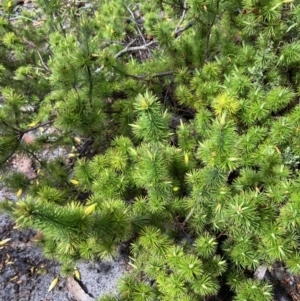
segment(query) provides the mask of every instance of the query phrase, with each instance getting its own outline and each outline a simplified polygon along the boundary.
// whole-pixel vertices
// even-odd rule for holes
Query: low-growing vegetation
[[[19,194],[17,202],[6,200],[1,203],[2,209],[8,211],[19,226],[38,230],[43,235],[40,242],[46,257],[60,261],[64,275],[73,272],[75,261],[104,259],[116,256],[121,244],[129,247],[131,271],[120,282],[118,296],[105,296],[102,301],[206,300],[207,296],[214,296],[225,284],[230,288],[236,301],[272,301],[272,287],[270,283],[253,279],[253,273],[262,264],[270,267],[276,262],[281,262],[294,274],[300,274],[299,232],[300,222],[300,183],[299,179],[300,127],[299,85],[300,81],[300,4],[298,0],[209,0],[87,1],[36,0],[36,9],[16,12],[14,1],[2,0],[0,19],[0,159],[4,183]],[[4,171],[16,155],[24,155],[32,160],[37,175],[29,179],[21,172],[9,173]],[[60,146],[69,153],[68,158],[56,156],[50,159],[39,155],[43,149],[54,150]],[[28,133],[35,137],[28,143],[24,138]]]

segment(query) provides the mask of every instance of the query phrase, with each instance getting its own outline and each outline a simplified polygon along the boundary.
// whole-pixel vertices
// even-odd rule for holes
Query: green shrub
[[[3,170],[15,155],[24,154],[31,158],[39,172],[36,177],[27,182],[18,174],[10,176],[11,187],[26,189],[27,196],[15,202],[3,201],[1,206],[15,218],[18,226],[41,230],[45,256],[61,261],[63,273],[67,273],[69,264],[81,259],[94,260],[116,256],[120,242],[130,243],[132,271],[119,283],[120,300],[203,300],[204,296],[216,295],[221,285],[227,283],[236,294],[235,300],[272,300],[270,284],[250,279],[249,275],[261,264],[271,265],[280,260],[294,273],[299,273],[299,159],[300,154],[299,57],[299,9],[296,2],[273,0],[259,1],[142,1],[138,3],[119,1],[89,1],[88,5],[71,2],[38,0],[39,10],[24,11],[17,17],[7,1],[3,3],[0,19],[0,94],[2,101],[0,111],[0,159]],[[60,147],[69,152],[69,165],[66,158],[41,159],[40,151],[45,147],[50,150]],[[41,134],[31,143],[24,143],[24,135],[40,129]],[[102,300],[118,300],[110,295]]]

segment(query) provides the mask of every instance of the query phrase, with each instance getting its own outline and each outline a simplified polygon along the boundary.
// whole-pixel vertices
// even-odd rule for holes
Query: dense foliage
[[[130,245],[131,271],[120,283],[118,297],[108,296],[102,300],[150,301],[154,300],[195,301],[216,294],[225,282],[235,294],[235,300],[272,300],[272,289],[269,283],[252,279],[253,272],[262,264],[270,266],[278,261],[283,263],[295,274],[300,274],[299,232],[300,226],[300,183],[299,179],[300,127],[299,87],[300,81],[300,4],[298,0],[173,0],[123,1],[81,1],[37,0],[38,9],[15,13],[13,1],[2,0],[0,20],[0,162],[4,172],[13,157],[22,154],[31,158],[38,172],[34,178],[28,179],[21,173],[3,173],[3,180],[13,189],[26,191],[26,197],[20,197],[17,202],[3,201],[1,206],[14,217],[18,226],[38,229],[43,235],[42,244],[45,255],[62,263],[62,272],[71,272],[75,261],[82,259],[93,260],[115,256],[121,244]],[[42,158],[40,150],[61,147],[69,152],[69,157]],[[35,133],[35,140],[29,143],[24,142],[24,134]],[[51,131],[42,131],[50,126]]]

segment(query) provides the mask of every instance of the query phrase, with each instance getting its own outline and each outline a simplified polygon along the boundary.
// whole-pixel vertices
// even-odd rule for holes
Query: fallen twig
[[[179,22],[175,29],[175,31],[174,35],[176,36],[176,34],[179,30],[179,28],[184,20],[186,13],[188,9],[187,8],[187,0],[185,0],[184,4],[183,5],[183,11]]]
[[[132,47],[129,46],[132,45],[135,40],[134,40],[128,44],[125,48],[117,53],[114,57],[117,58],[124,54],[124,53],[132,51],[144,50],[148,50],[148,47],[158,42],[154,41],[152,41],[144,45]]]
[[[139,46],[129,47],[137,40],[135,39],[130,42],[129,43],[125,48],[120,51],[115,55],[114,54],[114,58],[117,58],[128,52],[133,51],[145,50],[149,48],[148,47],[158,42],[154,41],[152,41],[144,45]],[[103,70],[104,66],[101,66],[95,70],[95,73],[98,73]]]
[[[136,25],[137,31],[138,29],[139,35],[140,35],[142,39],[144,44],[146,44],[146,40],[141,31],[137,22],[136,22],[134,14],[126,4],[127,11],[128,10],[131,15],[133,19],[133,21]]]

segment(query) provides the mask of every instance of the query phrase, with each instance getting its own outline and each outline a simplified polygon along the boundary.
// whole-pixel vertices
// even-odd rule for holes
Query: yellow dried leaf
[[[74,271],[74,275],[76,279],[81,280],[81,275],[78,269],[76,268]]]
[[[56,277],[51,283],[49,287],[48,292],[49,292],[57,285],[59,278],[60,277]]]
[[[222,115],[220,122],[221,125],[224,126],[226,122],[226,117],[227,115],[226,110]]]
[[[91,205],[87,207],[86,207],[85,211],[85,215],[89,215],[90,214],[95,210],[96,206],[96,204],[93,204]]]
[[[187,166],[189,162],[189,157],[187,153],[185,153],[184,156],[184,161]]]
[[[221,209],[222,209],[222,205],[220,204],[219,203],[216,207],[216,210],[215,211],[219,213],[220,213]]]
[[[81,144],[82,141],[81,140],[79,137],[75,137],[74,140],[77,144]]]
[[[30,127],[35,127],[37,124],[37,122],[31,122],[31,123],[27,125]]]
[[[69,181],[74,185],[78,185],[79,183],[80,182],[74,179],[73,179]]]
[[[3,246],[4,245],[11,240],[11,238],[7,238],[1,241],[0,242],[0,246]]]
[[[44,175],[45,177],[45,173],[40,169],[37,170],[37,174],[38,174],[43,177]]]
[[[135,265],[131,262],[128,263],[128,264],[135,269],[137,269],[137,266]]]
[[[19,197],[21,196],[23,191],[21,190],[23,189],[19,189],[16,196]]]
[[[74,153],[69,153],[68,156],[69,158],[73,158],[78,156],[78,154]]]

